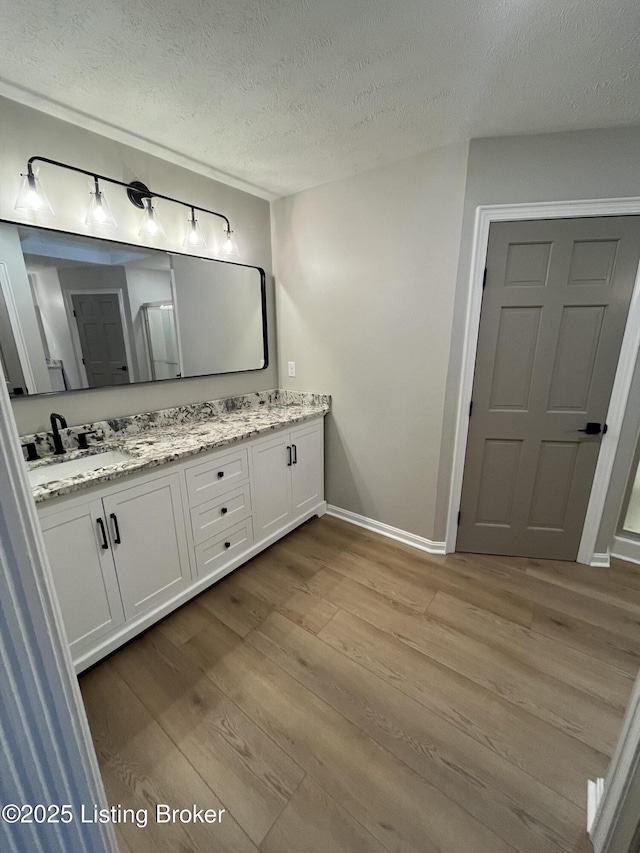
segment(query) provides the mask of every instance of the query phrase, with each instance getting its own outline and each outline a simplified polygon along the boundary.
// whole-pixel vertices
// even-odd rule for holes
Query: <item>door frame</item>
[[[37,386],[30,359],[28,349],[15,299],[7,264],[0,261],[0,294],[4,299],[10,325],[12,329],[19,362],[27,392],[32,394],[38,393]]]
[[[59,853],[71,849],[93,850],[97,853],[117,853],[118,848],[113,825],[82,823],[78,809],[82,803],[107,809],[108,803],[79,687],[66,637],[60,610],[24,462],[10,400],[0,371],[0,481],[7,486],[0,491],[0,597],[3,617],[0,621],[0,658],[3,663],[6,707],[0,708],[0,730],[11,757],[6,763],[6,779],[14,791],[18,803],[25,802],[21,792],[31,792],[38,802],[46,804],[73,804],[74,818],[71,823],[54,825],[33,823],[20,826],[19,837],[8,823],[0,823],[0,841],[5,840],[5,849],[16,849],[16,845]]]
[[[75,295],[112,294],[117,295],[129,376],[130,380],[129,384],[133,384],[136,380],[134,374],[131,348],[129,339],[130,331],[127,321],[122,289],[113,287],[111,288],[62,288],[64,306],[71,334],[72,343],[77,365],[84,389],[89,388],[85,367],[82,361],[83,356],[79,333],[74,313],[72,298]]]
[[[475,215],[469,281],[465,313],[461,374],[458,394],[450,494],[448,508],[445,553],[455,552],[458,513],[460,508],[469,425],[469,405],[472,395],[482,302],[484,272],[486,265],[490,225],[494,222],[607,216],[640,215],[640,197],[594,200],[584,200],[477,206]],[[609,565],[609,553],[595,554],[595,547],[608,489],[636,361],[640,348],[640,264],[636,275],[607,416],[608,431],[602,440],[576,562],[605,567]]]

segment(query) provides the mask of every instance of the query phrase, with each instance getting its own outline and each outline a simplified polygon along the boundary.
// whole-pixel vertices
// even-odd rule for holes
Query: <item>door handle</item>
[[[96,522],[100,532],[102,541],[101,546],[102,550],[107,550],[109,548],[104,523],[102,518],[98,518]]]
[[[292,444],[293,456],[293,464],[297,464],[297,446],[294,444]]]
[[[121,544],[121,539],[120,535],[118,522],[117,517],[115,513],[111,513],[110,516],[113,524],[114,534],[114,544]]]
[[[607,424],[604,424],[604,428],[600,423],[596,422],[587,422],[586,427],[577,431],[582,432],[588,435],[599,435],[600,433],[605,434],[608,428]]]
[[[288,457],[287,466],[290,467],[292,466],[292,450],[291,446],[287,446],[287,455]]]
[[[125,365],[118,368],[122,371],[128,372],[128,367]]]

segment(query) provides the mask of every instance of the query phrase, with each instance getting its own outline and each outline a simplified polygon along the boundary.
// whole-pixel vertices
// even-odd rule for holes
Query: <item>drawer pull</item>
[[[226,507],[222,507],[221,510],[221,514],[223,515],[227,513],[228,512],[228,508]]]
[[[218,478],[220,478],[224,477],[224,471],[218,471],[217,474]]]
[[[224,543],[225,548],[227,548],[227,549],[231,546],[231,542],[228,541]]]

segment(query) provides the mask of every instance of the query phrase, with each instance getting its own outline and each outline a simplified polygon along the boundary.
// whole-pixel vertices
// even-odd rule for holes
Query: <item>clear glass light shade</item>
[[[197,219],[194,216],[189,218],[186,234],[183,243],[183,248],[192,250],[197,249],[206,249],[207,245],[202,233]]]
[[[28,211],[46,214],[53,216],[53,210],[36,174],[32,172],[28,172],[27,174],[23,174],[21,184],[14,207],[16,211]]]
[[[144,209],[141,223],[138,234],[139,237],[165,237],[165,231],[158,217],[151,198],[143,198]]]
[[[92,225],[104,227],[112,227],[117,228],[117,223],[110,209],[106,198],[103,191],[97,190],[90,193],[91,197],[85,221],[88,226]]]
[[[233,231],[229,230],[224,232],[221,248],[221,252],[228,257],[239,257],[239,251]]]

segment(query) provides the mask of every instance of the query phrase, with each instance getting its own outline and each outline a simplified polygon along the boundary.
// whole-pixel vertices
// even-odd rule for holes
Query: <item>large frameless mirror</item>
[[[7,222],[0,222],[0,358],[11,396],[59,392],[215,374],[264,369],[268,364],[265,280],[263,269]]]

